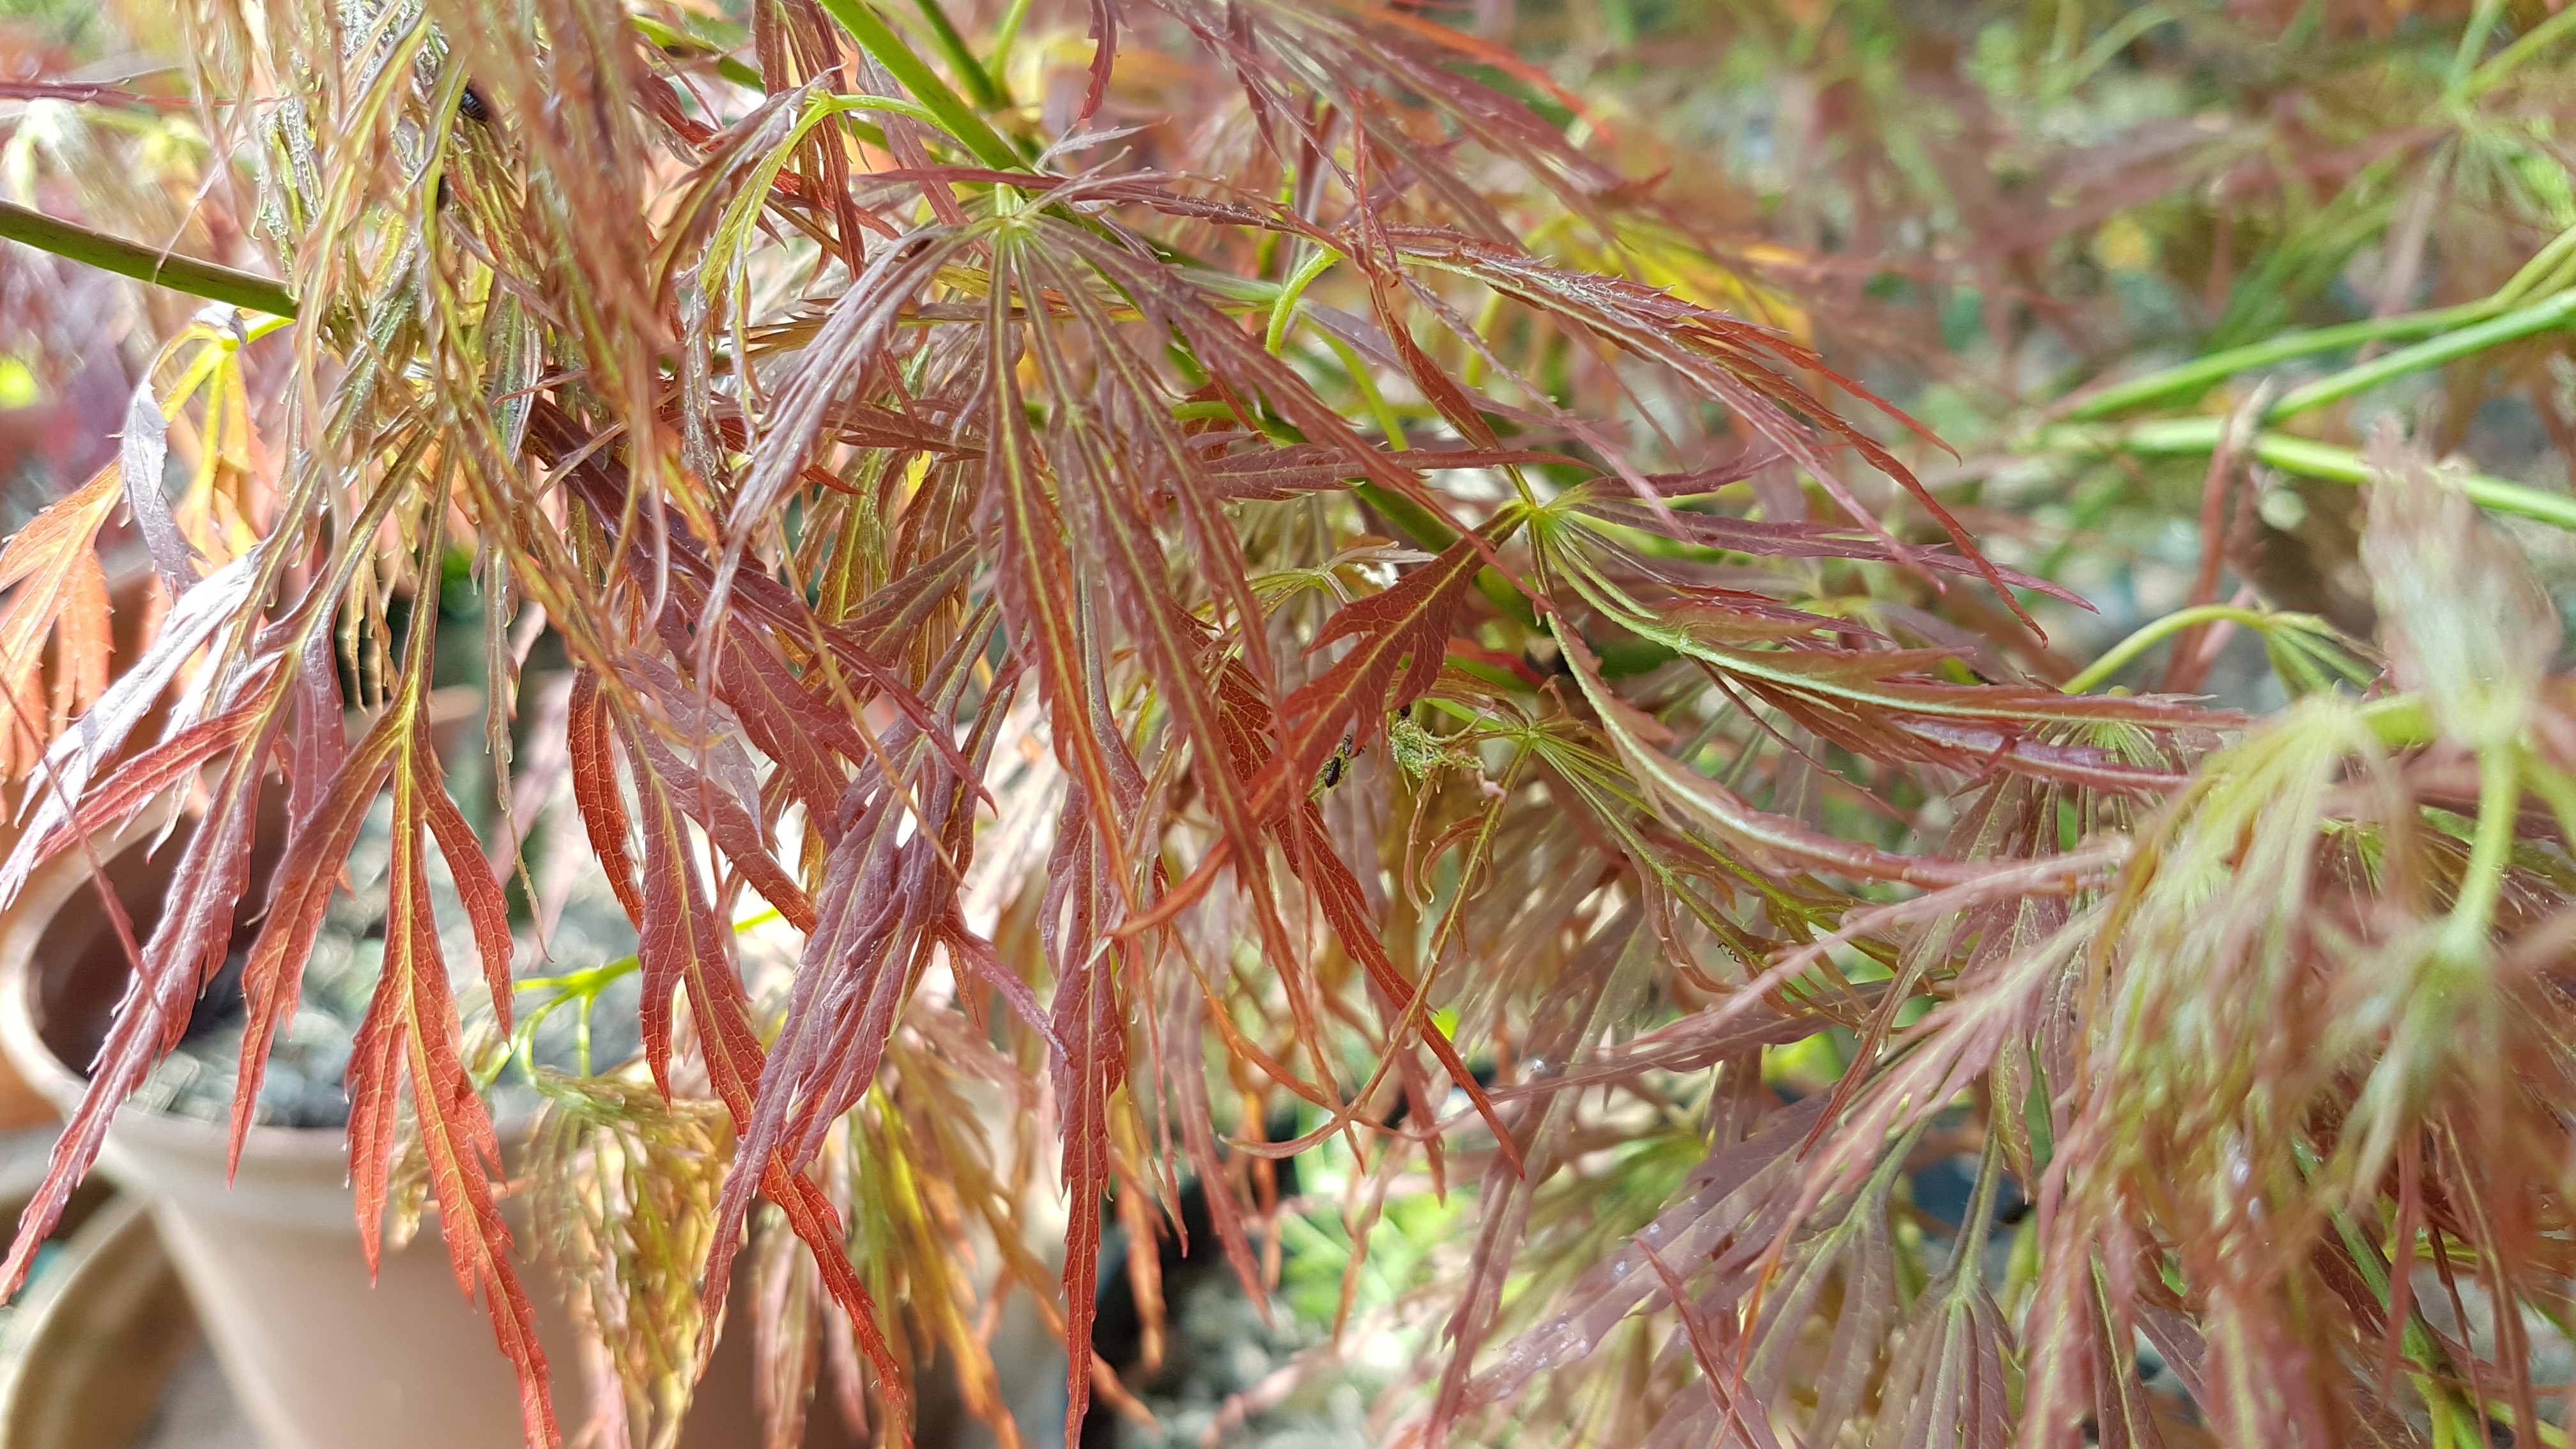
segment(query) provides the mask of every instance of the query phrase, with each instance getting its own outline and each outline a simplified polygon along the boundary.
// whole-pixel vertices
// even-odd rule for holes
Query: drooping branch
[[[217,264],[172,254],[68,222],[18,204],[0,201],[0,237],[58,256],[172,290],[284,318],[297,316],[297,301],[282,282]]]

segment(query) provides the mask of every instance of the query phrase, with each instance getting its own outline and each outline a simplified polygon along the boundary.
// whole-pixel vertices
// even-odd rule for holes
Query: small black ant
[[[483,126],[490,126],[492,119],[492,110],[489,102],[475,85],[468,81],[462,88],[456,106],[457,114],[464,119]],[[436,180],[435,206],[443,210],[452,200],[452,192],[446,176],[442,173]]]
[[[1319,774],[1316,789],[1317,793],[1336,787],[1347,775],[1355,753],[1356,727],[1346,732],[1344,738],[1324,764]]]

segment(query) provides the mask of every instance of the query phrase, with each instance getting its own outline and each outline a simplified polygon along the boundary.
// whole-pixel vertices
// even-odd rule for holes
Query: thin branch
[[[0,200],[0,237],[61,257],[180,292],[279,317],[290,318],[297,316],[297,302],[285,286],[276,280],[203,261],[172,255],[125,239],[109,236],[13,203]]]

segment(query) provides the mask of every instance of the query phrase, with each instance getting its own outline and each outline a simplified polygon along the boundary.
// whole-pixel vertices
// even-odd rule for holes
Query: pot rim
[[[106,1203],[64,1243],[68,1258],[55,1270],[30,1284],[0,1338],[0,1413],[0,1435],[15,1441],[32,1401],[39,1346],[88,1327],[80,1321],[100,1288],[100,1275],[129,1278],[176,1271],[142,1200],[121,1196]],[[52,1349],[58,1357],[64,1348],[56,1342]]]
[[[101,866],[161,835],[164,819],[149,810],[120,828],[92,837],[90,851],[66,851],[33,873],[17,899],[0,917],[0,1049],[33,1087],[68,1118],[90,1086],[87,1076],[59,1059],[44,1040],[36,1009],[37,979],[33,966],[36,947],[66,906],[92,879],[92,860]],[[119,1103],[113,1116],[116,1130],[160,1150],[191,1156],[227,1157],[230,1126]],[[253,1124],[245,1137],[243,1156],[277,1160],[346,1160],[346,1128],[301,1128]]]

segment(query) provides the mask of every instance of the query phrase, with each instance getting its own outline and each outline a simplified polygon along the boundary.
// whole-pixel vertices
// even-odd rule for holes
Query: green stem
[[[936,112],[925,106],[902,98],[860,94],[835,94],[817,100],[817,109],[829,113],[844,113],[852,111],[872,111],[902,116],[936,126],[941,122]]]
[[[512,984],[513,995],[539,990],[553,993],[531,1011],[522,1015],[514,1032],[511,1053],[534,1078],[534,1036],[546,1018],[558,1009],[578,1004],[580,1014],[576,1018],[576,1058],[579,1075],[590,1076],[590,1012],[600,994],[613,983],[640,970],[640,954],[631,954],[593,966],[555,975],[521,978]],[[737,936],[783,918],[773,906],[731,924]]]
[[[721,78],[748,89],[766,92],[765,80],[757,69],[714,44],[647,16],[638,14],[629,17],[637,31],[658,48],[673,55],[685,57],[712,56],[715,70]]]
[[[867,0],[818,0],[821,5],[881,65],[939,119],[941,125],[985,165],[997,170],[1018,171],[1027,169],[1024,159],[984,118],[949,86],[887,23]]]
[[[1001,110],[1009,104],[1008,99],[999,88],[994,77],[978,59],[937,0],[916,0],[918,7],[929,24],[936,39],[976,104],[986,110]]]
[[[1400,417],[1378,387],[1366,362],[1349,343],[1329,331],[1323,331],[1325,341],[1341,363],[1385,436],[1390,451],[1405,452],[1409,445]]]
[[[2171,5],[2150,4],[2138,8],[2109,27],[2077,56],[2068,68],[2053,75],[2048,84],[2050,99],[2063,101],[2142,34],[2173,19]]]
[[[2501,289],[2485,299],[2456,306],[2286,334],[2207,356],[2108,388],[2084,399],[2065,415],[2072,420],[2092,420],[2174,394],[2208,388],[2237,374],[2304,356],[2464,327],[2474,331],[2533,292],[2554,293],[2575,279],[2559,275],[2576,255],[2576,228],[2569,228],[2536,253]],[[2541,329],[2558,319],[2545,317],[2468,344],[2464,352]],[[2314,402],[2293,403],[2295,392],[2275,405],[2274,417],[2298,411]],[[2572,11],[2533,31],[2534,38],[2576,12]],[[2428,365],[2459,353],[2428,357],[2411,365]],[[2400,367],[2372,376],[2373,382],[2409,369]],[[2384,366],[2390,358],[2366,366]]]
[[[2481,785],[2480,802],[2469,855],[2455,902],[2445,927],[2447,942],[2463,960],[2484,952],[2513,846],[2521,793],[2518,745],[2510,741],[2480,749]]]
[[[1413,501],[1372,482],[1356,481],[1351,485],[1354,495],[1377,512],[1413,546],[1435,553],[1455,542],[1457,535],[1446,523]]]
[[[2358,484],[2369,480],[2369,466],[2356,451],[2283,434],[2258,434],[2251,449],[2257,459],[2283,471],[2322,480]],[[2482,474],[2463,474],[2458,479],[2464,495],[2488,510],[2527,518],[2576,531],[2576,499]]]
[[[2539,303],[2451,331],[2296,388],[2279,398],[2266,412],[2265,421],[2278,421],[2358,393],[2395,378],[2558,326],[2576,315],[2576,288],[2571,288]]]
[[[216,264],[178,256],[97,232],[13,203],[0,200],[0,237],[81,263],[172,290],[279,317],[294,318],[298,304],[281,282]]]
[[[2297,620],[2304,616],[2277,615],[2232,605],[2208,604],[2187,608],[2154,620],[2129,635],[2062,686],[2064,694],[2082,694],[2100,685],[2162,639],[2191,628],[2216,622],[2233,622],[2264,631],[2275,624]]]
[[[1488,340],[1485,346],[1468,345],[1458,378],[1465,388],[1472,392],[1481,386],[1487,366],[1486,353],[1492,346],[1490,339],[1501,319],[1505,298],[1502,292],[1495,290],[1488,293],[1472,325],[1474,337]]]
[[[987,66],[987,72],[996,88],[1007,96],[1007,67],[1010,54],[1015,45],[1030,9],[1031,0],[1012,0],[996,30],[992,57]]]
[[[2418,694],[2400,694],[2376,700],[2360,707],[2359,718],[2384,748],[2401,749],[2429,743],[2435,736],[2435,728],[2429,708]]]
[[[2478,68],[2463,87],[2466,97],[2474,98],[2504,79],[2540,50],[2562,38],[2576,28],[2576,9],[2563,9],[2524,34]]]
[[[2150,421],[2119,429],[2062,425],[2041,430],[2031,441],[2038,451],[2100,456],[2123,454],[2146,457],[2205,455],[2215,450],[2227,422],[2222,417],[2199,417]],[[2356,484],[2368,481],[2371,470],[2355,450],[2276,432],[2265,432],[2252,439],[2249,450],[2257,460],[2285,472],[2326,481]],[[2576,532],[2576,499],[2482,474],[2465,474],[2458,479],[2464,495],[2490,511],[2533,519]]]
[[[2572,226],[2560,233],[2524,264],[2488,301],[2499,307],[2509,307],[2535,292],[2546,295],[2576,281],[2576,226]]]
[[[2087,398],[2065,415],[2072,420],[2093,420],[2178,393],[2208,388],[2240,373],[2319,352],[2347,349],[2373,342],[2420,335],[2485,318],[2497,310],[2490,300],[2439,310],[2372,319],[2308,331],[2295,332],[2220,352],[2104,389]]]
[[[1304,262],[1282,288],[1273,304],[1265,336],[1265,350],[1274,355],[1279,354],[1284,345],[1287,333],[1294,320],[1296,305],[1303,291],[1341,259],[1341,254],[1324,248]]]
[[[598,965],[552,976],[536,976],[521,978],[513,983],[513,994],[542,990],[570,997],[595,995],[609,985],[640,968],[640,955],[630,954]]]
[[[2469,84],[2478,68],[2478,58],[2503,11],[2503,0],[2477,0],[2470,20],[2462,34],[2446,79],[2446,92],[2453,98],[2464,97]]]

